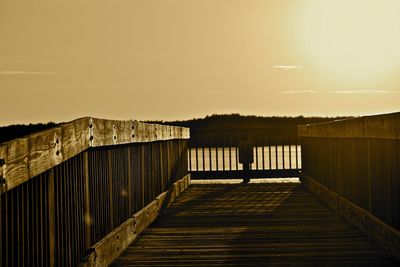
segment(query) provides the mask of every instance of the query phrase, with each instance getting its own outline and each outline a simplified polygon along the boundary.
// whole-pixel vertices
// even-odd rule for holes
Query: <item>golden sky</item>
[[[233,113],[264,115],[358,115],[400,111],[400,1],[394,0],[155,0],[0,0],[0,125],[19,123],[51,121],[66,121],[83,116],[91,116],[114,119],[161,119],[165,120],[186,119],[216,113]]]

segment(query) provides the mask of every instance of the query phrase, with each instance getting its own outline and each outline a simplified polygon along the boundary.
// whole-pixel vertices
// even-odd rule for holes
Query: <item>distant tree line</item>
[[[181,126],[190,128],[192,131],[198,129],[230,129],[253,128],[269,128],[294,127],[298,125],[327,122],[329,121],[353,118],[348,116],[334,117],[310,117],[298,116],[294,117],[282,116],[273,116],[269,117],[249,115],[249,116],[234,113],[232,114],[224,114],[220,115],[216,114],[211,115],[204,118],[193,119],[181,121],[148,121],[148,122]]]
[[[216,114],[211,115],[204,118],[185,120],[186,121],[150,121],[153,123],[170,124],[169,125],[181,126],[190,128],[190,147],[215,146],[226,146],[228,138],[231,145],[237,145],[239,136],[244,133],[247,135],[254,137],[261,134],[267,127],[269,133],[276,133],[282,139],[278,142],[288,142],[283,139],[282,135],[296,135],[298,125],[327,122],[329,121],[352,118],[350,117],[310,117],[298,116],[294,117],[282,116],[273,116],[269,117],[259,116],[246,116],[235,113],[233,114],[224,114],[220,115]]]
[[[177,126],[181,126],[190,128],[192,133],[196,132],[196,130],[215,129],[267,128],[293,127],[300,125],[315,123],[320,123],[340,119],[346,119],[352,117],[303,117],[305,116],[290,117],[282,116],[284,117],[274,116],[270,117],[256,116],[249,116],[241,115],[237,113],[231,114],[215,114],[201,118],[196,118],[187,120],[175,121],[144,121],[146,122],[172,125]],[[61,124],[61,123],[50,122],[46,123],[42,123],[25,125],[13,125],[0,127],[0,143],[1,143],[28,135],[32,133],[48,129]]]

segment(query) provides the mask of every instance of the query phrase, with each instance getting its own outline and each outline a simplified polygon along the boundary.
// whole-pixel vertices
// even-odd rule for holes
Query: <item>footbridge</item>
[[[46,130],[0,144],[0,266],[287,266],[400,266],[400,113],[395,113],[286,128],[220,130],[191,133],[188,128],[131,121],[117,121],[86,117]]]

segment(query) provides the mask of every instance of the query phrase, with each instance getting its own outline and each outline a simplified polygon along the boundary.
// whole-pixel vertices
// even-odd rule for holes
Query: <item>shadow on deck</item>
[[[168,210],[159,218],[132,244],[114,261],[113,266],[277,266],[297,265],[312,266],[398,266],[398,262],[358,229],[343,219],[309,192],[300,183],[267,183],[265,184],[202,184],[192,185],[181,195],[176,200]]]

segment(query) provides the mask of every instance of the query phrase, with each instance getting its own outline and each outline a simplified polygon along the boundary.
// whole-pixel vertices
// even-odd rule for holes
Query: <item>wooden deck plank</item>
[[[193,185],[177,199],[167,211],[147,229],[137,241],[126,249],[120,257],[114,262],[112,266],[312,266],[398,266],[399,262],[386,253],[366,235],[343,219],[309,192],[300,184],[209,184]]]

